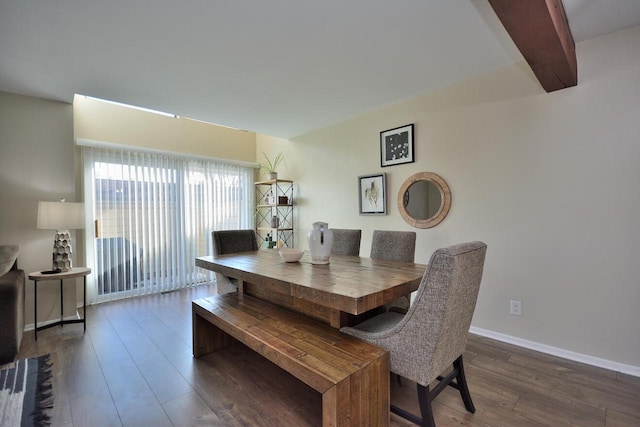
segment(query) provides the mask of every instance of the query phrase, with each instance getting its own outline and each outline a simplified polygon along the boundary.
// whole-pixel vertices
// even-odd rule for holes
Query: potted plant
[[[278,153],[273,160],[273,161],[263,152],[265,158],[265,162],[260,164],[260,168],[268,173],[268,179],[273,180],[277,179],[277,167],[282,161],[284,157],[282,153]]]

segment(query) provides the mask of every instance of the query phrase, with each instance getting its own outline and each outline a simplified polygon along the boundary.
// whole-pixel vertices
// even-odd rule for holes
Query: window
[[[163,154],[90,147],[83,147],[85,178],[85,201],[89,221],[96,220],[95,227],[87,227],[87,250],[88,264],[93,268],[92,285],[88,293],[90,302],[172,290],[211,280],[210,274],[195,267],[194,262],[195,257],[212,253],[211,234],[212,230],[252,228],[253,169],[249,166],[237,165],[216,161],[181,157]]]

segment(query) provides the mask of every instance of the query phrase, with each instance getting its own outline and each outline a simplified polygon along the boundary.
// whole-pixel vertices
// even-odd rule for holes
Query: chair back
[[[394,231],[388,231],[374,230],[372,239],[372,243],[370,257],[376,259],[381,259],[393,261],[408,262],[414,262],[415,256],[416,232]]]
[[[333,236],[333,244],[331,254],[338,255],[342,255],[359,256],[361,240],[361,229],[338,229],[332,228]]]
[[[213,246],[213,257],[224,254],[252,251],[258,251],[257,237],[255,231],[251,229],[247,229],[245,230],[236,230],[212,231]]]

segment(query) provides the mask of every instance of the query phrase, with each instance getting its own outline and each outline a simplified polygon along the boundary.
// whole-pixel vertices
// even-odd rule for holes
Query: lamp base
[[[52,270],[57,270],[61,272],[66,272],[72,270],[72,251],[70,234],[68,230],[58,230],[54,239],[52,262]]]

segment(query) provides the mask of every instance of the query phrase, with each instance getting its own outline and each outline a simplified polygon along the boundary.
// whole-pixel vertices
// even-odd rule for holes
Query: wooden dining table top
[[[196,258],[196,266],[219,273],[239,280],[241,293],[243,282],[249,283],[254,287],[285,295],[325,307],[354,315],[359,315],[417,290],[425,271],[427,265],[374,259],[364,257],[331,255],[329,265],[315,265],[311,263],[311,255],[307,250],[299,262],[287,263],[280,257],[277,249],[262,249],[257,251]]]

